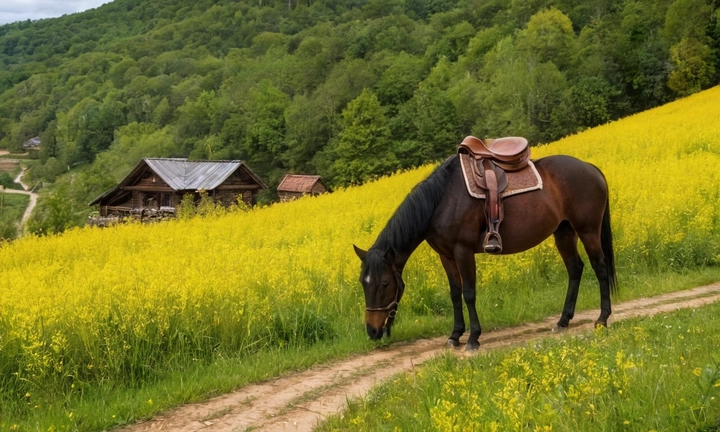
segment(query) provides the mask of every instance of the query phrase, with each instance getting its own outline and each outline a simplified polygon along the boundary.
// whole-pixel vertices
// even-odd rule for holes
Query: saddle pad
[[[535,190],[542,189],[543,185],[542,179],[532,161],[528,161],[528,165],[524,168],[518,171],[510,171],[506,172],[508,181],[508,185],[506,189],[498,195],[501,198]],[[463,175],[468,192],[472,196],[479,199],[485,199],[485,194],[483,189],[479,188],[474,178],[473,166],[476,162],[472,157],[466,154],[459,154]]]

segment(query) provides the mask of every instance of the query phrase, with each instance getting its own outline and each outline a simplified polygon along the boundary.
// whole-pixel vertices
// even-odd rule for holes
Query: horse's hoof
[[[564,326],[557,324],[559,325],[554,326],[552,330],[553,333],[562,333],[568,330],[568,326]]]
[[[595,324],[595,328],[598,329],[603,328],[607,329],[607,324],[606,322],[596,321]]]
[[[446,347],[448,348],[459,349],[460,345],[459,341],[455,339],[449,338],[446,343]]]
[[[465,351],[468,352],[476,352],[479,350],[480,346],[481,345],[477,342],[473,343],[467,343],[465,347]]]

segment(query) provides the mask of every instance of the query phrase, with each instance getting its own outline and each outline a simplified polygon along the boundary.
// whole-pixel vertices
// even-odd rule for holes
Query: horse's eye
[[[390,280],[383,280],[382,282],[382,286],[385,287],[389,286]]]

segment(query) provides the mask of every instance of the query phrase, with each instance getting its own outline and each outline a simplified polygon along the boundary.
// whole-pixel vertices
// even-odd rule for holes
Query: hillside
[[[369,247],[409,190],[432,171],[430,164],[360,186],[246,212],[224,213],[148,226],[133,224],[104,229],[84,228],[44,237],[28,236],[0,246],[0,405],[0,415],[25,425],[100,430],[158,410],[317,363],[372,349],[361,320],[364,302],[357,279],[359,264],[351,246]],[[534,157],[566,152],[596,164],[606,174],[609,184],[620,301],[671,291],[713,274],[702,271],[720,265],[720,122],[720,86],[689,97],[534,149]],[[567,282],[561,260],[550,240],[530,251],[509,257],[478,257],[478,306],[486,330],[537,320],[559,311]],[[451,328],[452,309],[447,295],[446,278],[436,254],[424,245],[414,253],[402,276],[407,284],[401,317],[393,331],[393,342],[444,334]],[[578,310],[597,307],[597,282],[586,275],[578,300]],[[693,173],[672,177],[672,185],[657,173]]]
[[[361,183],[376,176],[442,159],[464,135],[490,136],[523,135],[534,144],[545,143],[712,86],[720,81],[718,3],[701,0],[619,0],[603,1],[539,0],[531,2],[457,0],[230,1],[226,0],[164,0],[152,2],[117,0],[93,10],[60,18],[0,26],[0,148],[17,149],[29,138],[40,135],[43,144],[28,178],[46,186],[39,210],[29,227],[35,232],[55,232],[84,223],[88,202],[120,179],[143,156],[177,156],[198,159],[243,159],[273,188],[286,172],[320,174],[332,187]],[[55,207],[48,198],[54,193],[68,208]]]

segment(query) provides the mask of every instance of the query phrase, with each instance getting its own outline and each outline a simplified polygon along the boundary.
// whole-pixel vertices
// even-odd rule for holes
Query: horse
[[[366,331],[371,340],[379,341],[385,332],[389,337],[405,287],[402,277],[403,270],[412,253],[424,240],[438,254],[448,279],[454,318],[453,329],[446,346],[459,349],[459,339],[466,331],[462,301],[467,306],[470,328],[465,350],[478,351],[481,328],[476,307],[476,269],[475,254],[484,252],[481,244],[488,230],[484,209],[484,200],[470,196],[465,185],[458,154],[445,159],[426,179],[415,185],[390,218],[372,246],[366,252],[353,244],[356,255],[361,259],[360,282],[364,290]],[[509,197],[504,200],[504,218],[499,230],[503,240],[502,255],[513,254],[533,248],[551,236],[568,273],[568,286],[562,313],[553,331],[565,331],[573,317],[584,264],[578,252],[578,238],[582,243],[599,283],[601,310],[595,326],[606,326],[611,312],[611,295],[617,291],[613,238],[610,218],[609,191],[605,176],[596,166],[567,155],[554,155],[532,161],[544,183],[541,189]]]

